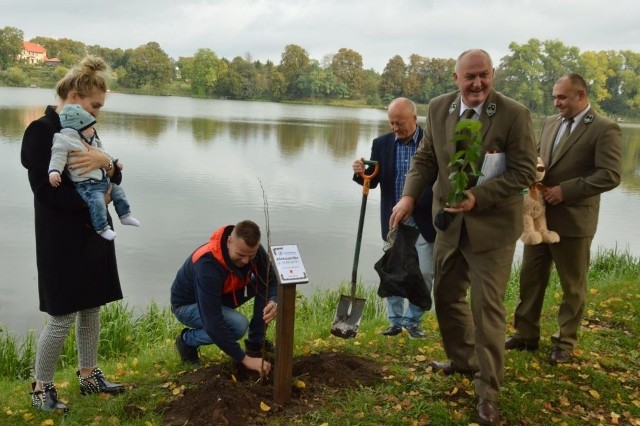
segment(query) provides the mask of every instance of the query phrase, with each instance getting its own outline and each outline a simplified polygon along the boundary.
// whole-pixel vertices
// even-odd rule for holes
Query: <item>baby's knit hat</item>
[[[90,127],[96,123],[96,119],[78,104],[66,104],[63,108],[59,115],[62,128],[71,128],[80,132]]]

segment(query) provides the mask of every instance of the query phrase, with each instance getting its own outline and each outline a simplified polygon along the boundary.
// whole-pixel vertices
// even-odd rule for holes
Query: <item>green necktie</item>
[[[574,121],[575,120],[572,118],[566,119],[566,125],[565,130],[558,142],[554,147],[553,149],[552,156],[552,161],[554,161],[557,155],[557,154],[564,143],[568,138],[571,132],[572,126],[572,125]]]

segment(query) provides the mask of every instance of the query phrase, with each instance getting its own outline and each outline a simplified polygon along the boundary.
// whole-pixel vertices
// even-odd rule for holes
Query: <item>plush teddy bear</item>
[[[524,226],[520,239],[524,244],[533,245],[543,243],[557,243],[560,239],[559,235],[555,232],[547,229],[545,210],[545,203],[543,197],[543,192],[547,189],[541,182],[545,174],[545,165],[539,156],[537,159],[536,180],[529,188],[528,191],[524,196],[524,204],[523,208]]]

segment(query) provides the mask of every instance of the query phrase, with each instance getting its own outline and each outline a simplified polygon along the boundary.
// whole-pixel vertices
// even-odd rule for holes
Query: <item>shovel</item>
[[[355,338],[364,309],[365,298],[356,298],[356,288],[357,272],[366,207],[367,198],[370,186],[370,180],[377,175],[379,166],[377,161],[366,161],[362,158],[362,162],[367,166],[373,166],[374,168],[372,173],[368,175],[364,172],[360,173],[360,177],[363,179],[362,190],[362,199],[353,265],[351,283],[351,295],[341,295],[338,304],[331,330],[331,334],[341,338]]]

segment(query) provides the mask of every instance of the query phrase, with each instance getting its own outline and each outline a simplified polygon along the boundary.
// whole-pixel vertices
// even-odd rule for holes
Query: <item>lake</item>
[[[262,226],[264,245],[297,244],[311,283],[297,286],[306,295],[318,288],[335,288],[351,279],[362,191],[352,180],[351,165],[355,157],[369,157],[372,139],[389,131],[385,110],[299,105],[260,102],[141,96],[109,93],[96,127],[107,149],[125,164],[123,185],[135,215],[142,223],[140,228],[116,226],[118,263],[126,304],[139,310],[153,302],[166,306],[175,273],[192,250],[207,240],[213,229],[249,218]],[[0,325],[18,333],[41,328],[45,316],[38,309],[32,196],[25,171],[18,160],[24,127],[43,114],[45,104],[56,104],[53,89],[0,88],[0,155],[4,162],[0,172],[0,267],[4,276],[0,284]],[[640,126],[624,125],[624,174],[621,186],[603,196],[599,227],[593,248],[616,248],[640,257],[640,235],[634,222],[640,207]],[[379,280],[372,266],[383,255],[379,216],[379,190],[369,192],[357,277],[367,286],[376,286]]]

